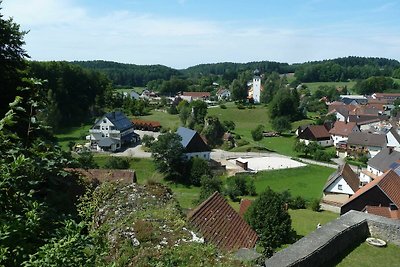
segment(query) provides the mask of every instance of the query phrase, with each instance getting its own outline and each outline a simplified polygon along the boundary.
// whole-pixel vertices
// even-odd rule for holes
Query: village
[[[309,147],[316,146],[318,150],[330,149],[335,156],[328,161],[319,161],[306,156],[294,157],[272,151],[252,151],[248,149],[236,152],[217,148],[212,149],[206,137],[195,130],[180,126],[175,130],[183,149],[183,159],[187,162],[194,158],[206,161],[213,173],[230,177],[263,173],[268,177],[268,172],[293,169],[293,175],[296,175],[296,169],[303,168],[308,165],[323,166],[328,169],[329,175],[317,178],[324,181],[317,198],[317,211],[322,210],[339,215],[344,215],[351,210],[395,220],[400,220],[400,175],[400,140],[398,118],[393,111],[398,108],[399,93],[374,93],[370,95],[340,95],[337,100],[330,102],[326,97],[319,100],[327,105],[326,117],[335,118],[318,125],[310,123],[301,124],[293,130],[294,134],[291,138],[303,148],[298,150],[302,152]],[[231,199],[228,203],[220,193],[215,192],[196,207],[191,204],[183,204],[188,210],[188,220],[202,235],[205,239],[223,250],[234,250],[238,248],[253,249],[258,236],[243,219],[245,213],[255,199],[239,193],[240,204],[235,204],[236,199],[229,195]],[[164,134],[162,122],[154,120],[146,120],[146,117],[130,119],[120,111],[113,111],[96,120],[95,124],[91,126],[84,145],[74,146],[78,153],[86,150],[113,157],[152,159],[152,151],[149,145],[141,141],[150,138],[155,142]],[[215,96],[211,96],[210,92],[182,92],[169,99],[169,105],[178,106],[181,101],[189,103],[200,101],[206,103],[209,111],[219,110],[222,106],[229,105],[231,95],[229,90],[221,88],[217,90]],[[94,172],[104,181],[118,180],[118,176],[126,183],[138,182],[136,174],[140,169],[128,170],[123,179],[123,170],[114,171],[110,170],[93,169],[85,171],[77,170],[95,179]],[[263,89],[259,80],[259,72],[255,72],[253,81],[248,83],[248,99],[257,106]],[[137,99],[146,99],[157,104],[161,99],[158,94],[144,89],[141,95],[133,91],[123,96]],[[235,144],[234,131],[227,130],[220,138],[226,142]],[[262,135],[264,140],[280,138],[281,133],[273,131],[263,131]],[[241,251],[247,257],[258,257],[250,250]],[[240,224],[241,232],[235,232],[231,226]],[[322,228],[319,221],[314,227]],[[213,224],[203,223],[208,220],[212,220]],[[190,194],[190,187],[184,194]],[[287,185],[286,190],[290,190],[291,186]],[[293,145],[292,141],[285,145]],[[232,229],[228,232],[222,229]]]

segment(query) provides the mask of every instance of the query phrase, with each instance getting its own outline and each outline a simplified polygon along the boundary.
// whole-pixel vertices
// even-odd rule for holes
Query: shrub
[[[321,209],[320,200],[318,199],[314,199],[311,203],[311,209],[314,211],[319,212]]]
[[[199,158],[192,158],[189,163],[190,172],[189,177],[189,184],[197,186],[201,186],[201,177],[204,175],[211,175],[211,171],[206,160]]]
[[[238,147],[248,145],[249,143],[249,142],[243,139],[241,139],[237,141],[237,145]]]
[[[196,201],[194,201],[195,204],[199,204],[205,200],[216,191],[218,192],[222,192],[222,189],[223,183],[220,177],[214,177],[206,175],[204,175],[200,178],[201,184],[199,199]]]
[[[306,208],[306,202],[304,198],[300,196],[298,196],[294,198],[289,202],[289,208],[294,209],[302,209]]]
[[[238,105],[237,103],[237,108],[240,109],[245,109],[245,106],[243,104],[239,103]]]
[[[142,139],[142,143],[145,147],[150,148],[151,148],[151,146],[155,140],[156,139],[152,136],[145,134]]]
[[[129,159],[120,157],[116,157],[113,156],[109,157],[104,167],[108,169],[127,169],[131,166],[130,165]]]
[[[259,125],[253,130],[251,132],[252,137],[254,141],[258,141],[262,140],[263,136],[263,134],[264,126],[260,124],[261,125]]]
[[[222,109],[227,109],[227,108],[225,104],[221,104],[220,107]]]

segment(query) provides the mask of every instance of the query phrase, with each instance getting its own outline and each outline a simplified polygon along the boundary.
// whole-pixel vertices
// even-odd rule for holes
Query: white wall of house
[[[253,79],[253,97],[254,103],[260,103],[261,91],[261,77],[257,76],[256,75]]]
[[[315,142],[318,143],[320,146],[325,147],[332,146],[333,142],[332,139],[328,139],[330,140],[316,141]],[[300,142],[304,142],[307,146],[310,142],[314,142],[312,141],[304,139],[299,139]]]
[[[325,192],[330,193],[336,193],[343,194],[352,195],[355,193],[347,183],[343,177],[338,177],[325,191]]]
[[[400,147],[400,143],[397,140],[393,135],[392,132],[389,131],[386,135],[387,139],[387,146],[394,147]]]
[[[383,148],[379,147],[368,146],[367,148],[369,152],[367,156],[370,158],[372,158],[376,156],[382,149]]]
[[[333,145],[335,146],[341,141],[346,141],[348,140],[348,136],[335,135],[331,135],[332,141],[333,141]]]
[[[346,119],[341,113],[337,112],[336,113],[336,119],[339,121],[345,122],[346,120]]]
[[[373,178],[366,174],[362,172],[360,172],[360,182],[365,184],[370,182],[374,179]],[[366,169],[369,172],[377,176],[379,176],[383,175],[383,172],[369,165],[368,165]]]
[[[195,158],[195,157],[204,159],[205,160],[210,160],[210,154],[211,152],[209,151],[205,151],[207,152],[197,152],[189,153],[185,153],[185,158],[188,160],[192,159],[190,158]]]

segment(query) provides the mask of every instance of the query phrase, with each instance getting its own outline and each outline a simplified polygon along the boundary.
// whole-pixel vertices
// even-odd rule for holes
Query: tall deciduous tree
[[[154,159],[157,169],[161,172],[166,174],[172,179],[179,179],[181,175],[184,170],[183,147],[181,143],[181,137],[175,133],[167,133],[159,136],[157,141],[152,144],[151,148],[152,156]]]
[[[2,14],[0,12],[0,79],[1,83],[0,90],[1,97],[0,98],[0,116],[3,116],[8,110],[8,104],[12,102],[17,94],[16,88],[23,85],[22,77],[24,77],[24,71],[26,68],[25,60],[28,56],[26,52],[23,48],[24,43],[24,37],[27,32],[20,30],[20,26],[14,22],[12,18],[4,19]]]
[[[268,257],[270,257],[275,249],[290,241],[293,236],[294,231],[292,229],[290,216],[285,208],[285,203],[281,194],[274,192],[268,187],[251,205],[245,215],[245,218],[250,225],[257,233],[259,237],[259,244],[264,248],[263,254]]]

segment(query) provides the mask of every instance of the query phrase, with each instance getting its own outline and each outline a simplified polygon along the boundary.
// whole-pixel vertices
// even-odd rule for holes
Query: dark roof
[[[83,176],[92,181],[104,182],[106,181],[110,182],[114,182],[118,181],[126,184],[135,183],[136,183],[137,179],[136,174],[134,170],[104,169],[87,169],[87,170],[80,168],[66,168],[65,170],[69,172],[76,173],[77,173]]]
[[[117,130],[123,131],[134,127],[132,123],[123,113],[119,111],[114,111],[116,112],[111,112],[107,113],[101,118],[96,122],[96,124],[100,121],[105,117],[109,120],[110,120],[112,124],[116,127]]]
[[[336,121],[333,128],[328,132],[333,135],[348,136],[356,126],[356,123],[352,122],[347,123],[345,122],[340,121]]]
[[[387,116],[383,115],[348,115],[348,121],[350,122],[354,122],[358,125],[363,125],[386,120],[389,118]]]
[[[359,188],[359,179],[358,177],[347,163],[343,164],[345,165],[340,166],[338,170],[331,175],[328,179],[328,180],[323,189],[324,192],[334,181],[340,177],[344,177],[343,178],[353,191],[354,192],[356,192]]]
[[[177,134],[181,136],[182,140],[181,143],[185,149],[186,154],[187,153],[194,152],[199,152],[210,151],[210,149],[201,137],[197,132],[188,128],[183,127],[179,127],[177,131]]]
[[[256,233],[240,216],[217,191],[197,207],[196,209],[189,213],[188,218],[189,223],[202,234],[206,241],[212,243],[220,249],[226,251],[236,250],[242,248],[252,248],[254,247],[258,237]]]
[[[348,139],[347,141],[348,145],[357,145],[370,146],[381,147],[385,147],[387,142],[386,139],[386,135],[382,134],[375,134],[364,132],[353,132],[349,134]]]
[[[399,160],[400,160],[400,152],[397,151],[392,148],[383,148],[377,155],[370,159],[369,158],[368,165],[369,165],[376,169],[380,171],[385,172],[390,169],[392,169],[391,165]],[[397,165],[392,167],[395,167],[393,168],[397,167]]]
[[[330,139],[330,135],[328,131],[325,127],[324,125],[310,125],[300,133],[299,136],[300,139],[313,140],[321,140]]]
[[[98,141],[98,146],[103,147],[109,147],[113,144],[115,144],[119,142],[117,139],[109,138],[111,137],[108,137],[100,139],[99,143]]]
[[[344,205],[348,204],[360,196],[367,193],[371,188],[378,187],[390,200],[394,204],[400,209],[400,177],[393,170],[389,170],[384,174],[361,188],[352,196],[349,199]]]

